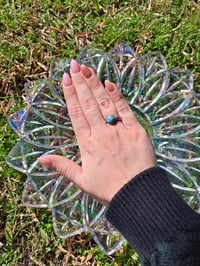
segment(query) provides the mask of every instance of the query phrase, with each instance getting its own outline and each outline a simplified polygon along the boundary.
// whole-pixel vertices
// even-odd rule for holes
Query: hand
[[[71,63],[70,73],[71,77],[65,73],[62,84],[66,102],[80,150],[82,166],[80,166],[66,158],[62,156],[54,155],[49,155],[38,159],[40,163],[53,168],[76,184],[81,189],[106,205],[124,184],[141,172],[156,165],[155,157],[152,146],[146,132],[136,119],[128,104],[116,86],[112,83],[108,81],[105,82],[105,89],[93,70],[85,66],[81,66],[73,59]],[[115,125],[111,125],[105,122],[105,118],[110,115],[121,117],[122,121],[118,121]]]

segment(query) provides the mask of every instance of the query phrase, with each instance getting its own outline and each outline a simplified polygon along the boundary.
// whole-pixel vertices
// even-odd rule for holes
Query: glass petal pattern
[[[45,207],[51,209],[55,234],[62,238],[66,238],[82,232],[88,230],[104,253],[108,255],[116,251],[122,244],[124,239],[121,235],[105,218],[105,207],[94,199],[80,190],[71,182],[52,169],[39,164],[37,158],[46,154],[57,154],[65,156],[77,163],[81,163],[79,149],[66,106],[61,85],[61,80],[64,73],[69,73],[70,61],[64,58],[57,58],[52,61],[50,68],[49,78],[26,84],[25,89],[28,106],[10,116],[8,120],[11,127],[19,136],[19,140],[7,156],[7,162],[10,166],[27,175],[22,198],[24,205],[39,208]],[[152,142],[159,166],[165,169],[169,174],[169,178],[175,188],[189,205],[200,213],[200,95],[193,91],[193,76],[188,70],[170,70],[162,54],[158,52],[138,56],[127,44],[121,44],[108,53],[95,49],[85,48],[80,54],[77,59],[79,63],[92,67],[104,85],[106,79],[115,82],[124,95],[134,113],[147,132]]]

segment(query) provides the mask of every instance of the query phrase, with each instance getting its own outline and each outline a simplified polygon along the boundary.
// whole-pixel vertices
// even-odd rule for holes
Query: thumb
[[[79,184],[79,178],[82,172],[81,167],[74,162],[62,156],[56,155],[46,155],[46,156],[39,158],[38,159],[39,163],[40,163],[46,166],[51,167],[77,185]]]

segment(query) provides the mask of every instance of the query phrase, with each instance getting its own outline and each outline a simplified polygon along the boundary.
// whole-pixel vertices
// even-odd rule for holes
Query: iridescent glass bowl
[[[66,238],[88,230],[91,234],[95,241],[105,254],[111,254],[122,245],[124,238],[105,218],[105,207],[90,196],[83,192],[67,179],[54,170],[38,163],[37,158],[46,154],[56,154],[65,156],[78,164],[81,163],[79,149],[65,102],[61,85],[62,74],[69,71],[70,60],[64,58],[53,60],[50,67],[49,78],[29,83],[25,88],[28,105],[18,112],[11,115],[8,120],[12,128],[19,136],[19,140],[8,155],[7,162],[10,166],[27,175],[22,198],[23,204],[30,207],[43,208],[49,208],[52,212],[53,225],[56,235],[62,238]],[[199,168],[200,162],[200,96],[193,91],[193,76],[188,70],[170,70],[162,54],[158,52],[146,54],[141,56],[135,54],[133,50],[125,44],[121,44],[106,54],[98,49],[85,48],[77,58],[78,63],[92,67],[96,72],[102,83],[107,79],[117,84],[139,121],[147,131],[155,151],[158,165],[166,170],[169,174],[169,178],[174,187],[192,208],[200,213],[200,172]]]

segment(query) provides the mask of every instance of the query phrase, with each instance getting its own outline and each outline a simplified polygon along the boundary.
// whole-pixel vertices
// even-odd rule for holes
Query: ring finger
[[[128,103],[125,99],[122,94],[116,86],[116,85],[110,82],[108,82],[105,89],[110,98],[116,107],[117,110],[119,114],[122,118],[123,125],[127,128],[131,128],[135,125],[138,125],[139,122],[137,120],[130,107]]]

